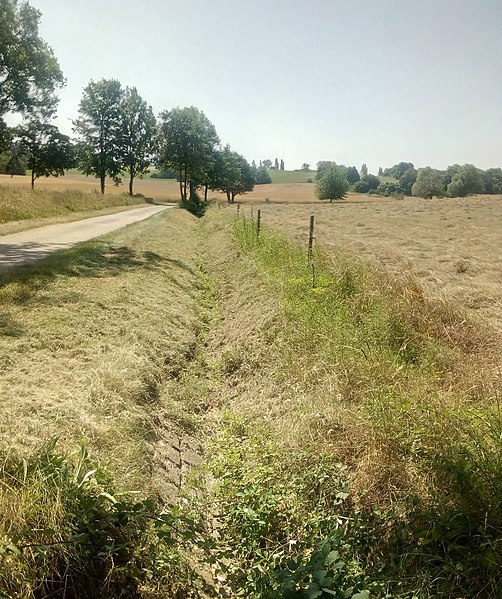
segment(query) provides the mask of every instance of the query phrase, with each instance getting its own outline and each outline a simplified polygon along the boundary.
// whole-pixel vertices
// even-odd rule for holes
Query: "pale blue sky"
[[[83,87],[92,79],[116,78],[124,85],[135,86],[156,112],[176,106],[196,105],[215,125],[222,141],[252,160],[284,158],[287,169],[300,168],[304,161],[314,166],[319,159],[359,166],[365,161],[373,172],[402,160],[442,168],[449,164],[471,162],[482,168],[502,165],[502,0],[268,0],[89,0],[30,0],[42,13],[41,34],[53,48],[68,81],[62,93],[57,124],[70,134],[70,119],[76,118]]]

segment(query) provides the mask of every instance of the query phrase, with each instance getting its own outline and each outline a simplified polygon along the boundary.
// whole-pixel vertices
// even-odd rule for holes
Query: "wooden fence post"
[[[257,238],[258,238],[260,234],[261,222],[261,211],[260,208],[257,212]]]
[[[310,215],[310,228],[309,232],[308,251],[308,258],[309,262],[312,261],[313,254],[313,250],[314,230],[315,222],[314,215]]]

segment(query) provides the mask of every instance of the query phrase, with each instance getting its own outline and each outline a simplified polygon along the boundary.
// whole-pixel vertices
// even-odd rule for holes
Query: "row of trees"
[[[16,0],[0,0],[0,134],[0,166],[10,173],[21,172],[24,166],[31,170],[33,187],[38,176],[63,175],[65,170],[76,165],[83,173],[100,178],[101,193],[105,191],[106,176],[117,182],[125,172],[129,180],[129,193],[133,193],[134,179],[146,172],[153,160],[163,169],[175,171],[180,184],[180,196],[183,202],[198,200],[197,188],[204,188],[206,198],[208,189],[224,191],[231,203],[240,194],[252,189],[259,170],[250,166],[243,156],[231,150],[229,146],[222,147],[214,126],[196,107],[180,108],[162,112],[157,120],[152,110],[134,87],[123,88],[117,80],[91,81],[84,91],[79,107],[79,116],[73,123],[77,139],[73,142],[52,124],[58,101],[55,91],[66,83],[52,50],[39,35],[40,13],[26,2],[20,3]],[[4,116],[11,111],[23,115],[23,126],[8,128]],[[284,170],[284,162],[276,159],[275,168]]]
[[[380,170],[385,177],[392,177],[396,181],[388,181],[381,184],[376,188],[376,192],[382,195],[390,195],[394,193],[398,193],[426,198],[439,197],[464,197],[470,195],[483,193],[488,194],[502,194],[502,168],[491,168],[484,171],[471,164],[460,165],[456,164],[448,166],[446,170],[434,169],[428,166],[417,170],[411,162],[401,162],[389,168]]]
[[[331,201],[344,198],[349,189],[362,193],[372,193],[383,196],[400,195],[411,195],[424,198],[441,197],[462,197],[475,194],[502,194],[502,168],[492,168],[484,171],[471,164],[457,165],[452,165],[443,171],[427,167],[415,169],[413,164],[408,162],[401,162],[387,169],[379,169],[380,177],[392,178],[392,181],[383,181],[378,177],[368,173],[365,163],[358,174],[356,167],[348,167],[329,161],[322,161],[317,164],[316,191],[318,199]]]

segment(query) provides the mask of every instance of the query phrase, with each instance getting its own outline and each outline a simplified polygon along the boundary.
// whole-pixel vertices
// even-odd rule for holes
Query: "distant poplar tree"
[[[366,164],[367,163],[363,163],[360,170],[360,177],[362,178],[367,176],[368,174],[368,168]]]
[[[275,169],[278,170],[279,170],[279,163],[278,158],[275,158]]]
[[[285,160],[281,159],[280,164],[280,170],[283,171],[284,171],[284,161]]]

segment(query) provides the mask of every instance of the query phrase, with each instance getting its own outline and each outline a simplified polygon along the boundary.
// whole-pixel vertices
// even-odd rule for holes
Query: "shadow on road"
[[[43,288],[58,276],[77,277],[106,277],[115,276],[126,270],[158,268],[162,263],[170,260],[153,252],[137,252],[126,246],[117,246],[101,240],[96,240],[67,249],[63,252],[53,253],[54,243],[45,248],[43,244],[29,243],[12,246],[0,244],[0,305],[6,303],[22,304],[30,300],[34,292]],[[33,258],[28,258],[28,262],[21,262],[18,258],[22,253],[22,261],[26,260],[26,250],[33,250]],[[6,262],[1,258],[8,258],[18,262],[11,267],[6,268]],[[40,255],[47,256],[40,259]]]

